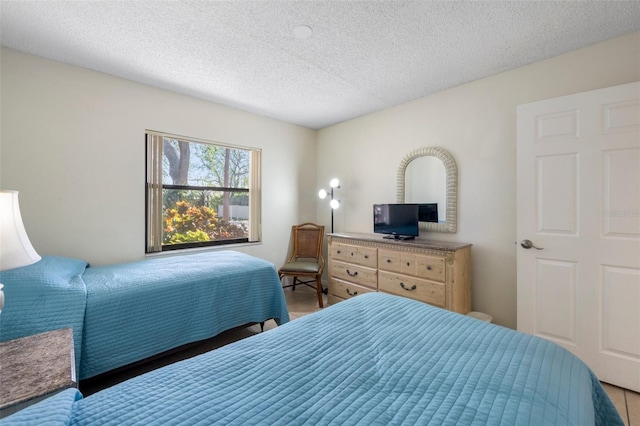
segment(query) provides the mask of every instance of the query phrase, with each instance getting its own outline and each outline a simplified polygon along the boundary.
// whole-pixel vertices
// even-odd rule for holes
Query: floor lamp
[[[325,199],[329,194],[330,198],[331,218],[331,233],[335,232],[334,231],[334,210],[339,208],[340,204],[340,200],[334,199],[334,189],[338,189],[341,187],[338,178],[332,178],[329,184],[330,188],[329,192],[324,189],[321,189],[318,194],[321,199]]]

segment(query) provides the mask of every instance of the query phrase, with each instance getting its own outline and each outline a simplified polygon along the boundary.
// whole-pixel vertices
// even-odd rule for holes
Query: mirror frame
[[[410,162],[418,158],[429,156],[437,157],[443,162],[446,173],[446,223],[419,222],[419,229],[430,232],[457,233],[457,166],[455,161],[451,154],[443,148],[437,147],[424,147],[412,151],[407,154],[400,164],[397,174],[397,203],[405,203],[405,172]]]

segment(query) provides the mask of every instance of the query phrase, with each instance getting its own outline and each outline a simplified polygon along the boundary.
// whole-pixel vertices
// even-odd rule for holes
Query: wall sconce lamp
[[[20,212],[18,198],[18,191],[0,190],[0,271],[7,270],[29,265],[39,261],[41,258],[36,252],[31,244],[24,227]],[[4,294],[2,290],[3,286],[0,282],[0,313],[4,305]]]
[[[325,189],[321,189],[318,194],[319,198],[324,199],[329,195],[330,197],[330,202],[329,204],[331,208],[331,233],[335,232],[334,231],[334,215],[333,211],[339,208],[340,204],[340,200],[334,199],[334,189],[338,189],[341,188],[340,181],[336,178],[332,178],[329,184],[330,189],[328,193]]]

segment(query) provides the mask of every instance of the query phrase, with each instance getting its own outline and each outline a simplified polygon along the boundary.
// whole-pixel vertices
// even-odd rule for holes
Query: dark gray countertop
[[[0,361],[1,365],[0,384],[0,409],[24,402],[54,392],[76,386],[73,340],[72,329],[66,328],[12,340],[0,343]]]

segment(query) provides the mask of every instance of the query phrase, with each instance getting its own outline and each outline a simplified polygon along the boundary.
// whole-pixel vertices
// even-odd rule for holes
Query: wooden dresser
[[[418,239],[406,241],[389,240],[375,234],[336,233],[328,235],[328,264],[329,282],[328,303],[332,304],[366,292],[379,291],[411,298],[466,315],[471,309],[471,285],[470,281],[471,257],[471,245],[467,244]]]

